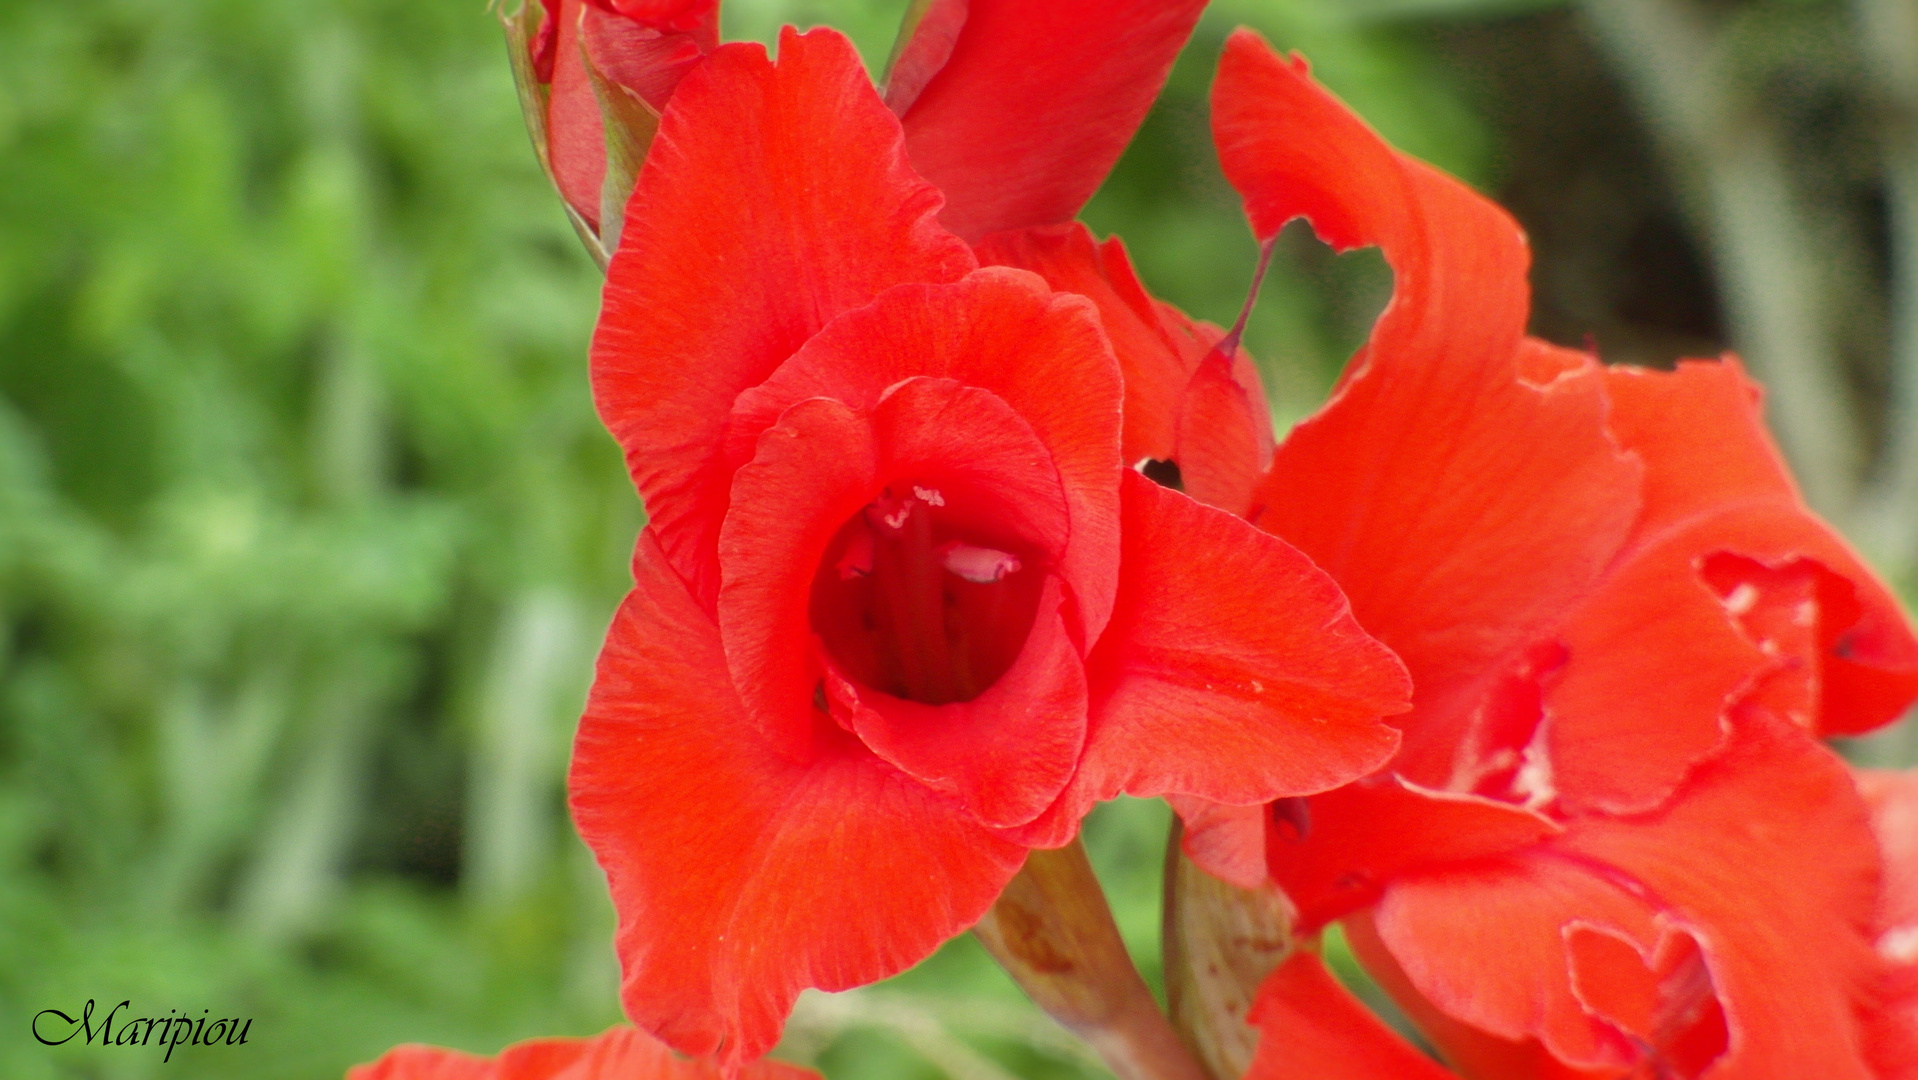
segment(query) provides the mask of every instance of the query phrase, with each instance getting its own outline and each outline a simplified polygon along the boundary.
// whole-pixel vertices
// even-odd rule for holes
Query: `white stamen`
[[[1535,810],[1550,804],[1556,799],[1555,772],[1547,744],[1549,716],[1541,719],[1531,739],[1521,752],[1519,769],[1512,782],[1514,793],[1523,798],[1525,808]]]
[[[931,506],[942,507],[946,505],[941,492],[936,489],[923,488],[915,485],[913,489],[915,497]]]
[[[945,568],[956,576],[973,583],[988,584],[1002,580],[1006,575],[1016,572],[1022,567],[1018,557],[1002,551],[969,545],[955,541],[941,546],[938,552]]]
[[[1897,964],[1910,964],[1918,960],[1918,925],[1905,925],[1888,930],[1877,939],[1876,950],[1882,958]]]
[[[887,527],[896,530],[901,529],[911,512],[911,504],[907,503],[901,506],[895,513],[884,515],[882,519]]]
[[[1756,587],[1748,582],[1740,584],[1729,594],[1722,601],[1726,609],[1734,616],[1742,616],[1750,612],[1755,606],[1759,598],[1759,593]]]

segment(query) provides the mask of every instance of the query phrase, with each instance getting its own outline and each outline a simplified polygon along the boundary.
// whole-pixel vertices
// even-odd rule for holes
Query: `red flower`
[[[800,988],[845,988],[899,971],[981,916],[1031,848],[1065,844],[1095,799],[1179,791],[1239,805],[1331,788],[1384,762],[1397,736],[1376,718],[1401,708],[1407,688],[1396,660],[1357,629],[1332,583],[1284,543],[1122,467],[1120,370],[1094,304],[1016,268],[978,268],[971,248],[935,223],[940,193],[905,166],[901,131],[841,36],[784,34],[777,66],[756,46],[724,45],[679,86],[635,191],[592,352],[596,396],[652,514],[634,563],[637,585],[612,627],[576,746],[570,789],[577,825],[606,868],[619,916],[626,1008],[637,1024],[689,1052],[750,1059],[770,1046]]]
[[[946,193],[942,224],[968,241],[1003,230],[1070,221],[1098,187],[1136,130],[1204,7],[1204,0],[1056,0],[1038,5],[1011,0],[932,0],[915,8],[916,19],[901,31],[884,96],[905,126],[907,152],[916,171]],[[635,94],[654,114],[664,109],[677,82],[718,43],[718,0],[543,0],[546,17],[529,49],[529,73],[548,93],[535,132],[564,200],[594,232],[599,230],[607,154],[598,100],[580,55],[582,47],[604,77]]]
[[[1429,167],[1396,154],[1292,63],[1242,31],[1229,42],[1213,98],[1221,160],[1262,240],[1299,215],[1338,249],[1378,244],[1397,276],[1394,298],[1324,409],[1288,436],[1250,497],[1247,518],[1298,546],[1342,585],[1361,623],[1405,659],[1417,689],[1390,772],[1262,814],[1185,802],[1193,856],[1244,885],[1274,878],[1297,905],[1305,934],[1341,917],[1364,963],[1458,1067],[1472,1076],[1681,1075],[1863,1076],[1854,1000],[1877,978],[1865,936],[1876,864],[1862,809],[1836,761],[1810,735],[1865,730],[1895,717],[1918,692],[1918,643],[1895,601],[1840,539],[1806,510],[1762,426],[1755,391],[1735,361],[1685,363],[1672,373],[1600,366],[1593,357],[1526,339],[1526,248],[1517,227],[1494,206]],[[1272,1055],[1259,1076],[1442,1076],[1328,985],[1315,957],[1302,953],[1272,978],[1259,1007]],[[1330,1054],[1365,1030],[1374,1058]]]
[[[530,1040],[508,1047],[496,1058],[484,1058],[457,1051],[419,1045],[403,1045],[392,1050],[373,1063],[349,1069],[346,1080],[720,1080],[721,1072],[714,1063],[679,1058],[661,1043],[630,1027],[619,1027],[586,1039],[554,1038]],[[740,1073],[737,1080],[817,1080],[817,1073],[778,1062],[766,1061],[753,1064]]]
[[[1552,818],[1474,796],[1434,796],[1369,782],[1314,801],[1310,844],[1274,829],[1273,876],[1304,908],[1338,891],[1337,874],[1378,874],[1377,901],[1344,922],[1347,937],[1364,965],[1459,1073],[1477,1078],[1702,1076],[1870,1077],[1858,1007],[1869,999],[1882,977],[1868,938],[1879,870],[1865,812],[1841,763],[1799,730],[1762,715],[1742,722],[1726,747],[1692,772],[1665,806],[1643,815]],[[1431,1063],[1382,1069],[1370,1063],[1421,1057],[1328,979],[1311,951],[1301,951],[1269,979],[1252,1014],[1272,1052],[1255,1061],[1249,1080],[1294,1076],[1395,1078],[1450,1075]],[[1366,1048],[1343,1073],[1329,1044],[1335,1037]]]

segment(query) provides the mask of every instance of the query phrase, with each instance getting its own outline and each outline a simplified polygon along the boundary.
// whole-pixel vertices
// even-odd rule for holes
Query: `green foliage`
[[[322,1077],[405,1039],[432,1038],[491,1050],[511,1037],[598,1028],[614,1018],[603,902],[562,843],[557,775],[597,634],[617,596],[638,513],[614,449],[593,418],[582,360],[597,287],[526,148],[493,23],[474,5],[198,1],[0,8],[0,635],[0,905],[0,1002],[10,1016],[107,997],[145,1010],[236,1011],[256,1018],[249,1050],[200,1051],[194,1075]],[[0,1074],[147,1076],[159,1055],[67,1047],[59,1053],[0,1039]],[[461,805],[464,792],[485,788],[537,820],[535,843]],[[445,887],[461,864],[492,867],[489,896],[457,897]],[[500,744],[532,747],[533,771],[500,765]]]
[[[0,1012],[20,1023],[35,1010],[130,999],[137,1016],[178,1010],[253,1017],[249,1047],[178,1052],[193,1077],[329,1078],[403,1040],[491,1051],[520,1037],[595,1031],[618,1018],[604,884],[565,824],[561,788],[566,744],[641,516],[615,449],[593,416],[583,362],[598,282],[528,151],[495,22],[475,3],[355,0],[97,0],[89,5],[0,4]],[[1254,249],[1206,145],[1203,100],[1214,56],[1231,19],[1257,23],[1281,46],[1310,49],[1322,75],[1413,149],[1477,176],[1486,139],[1443,79],[1391,25],[1322,18],[1313,4],[1239,0],[1209,17],[1160,107],[1088,217],[1100,231],[1126,234],[1150,287],[1202,317],[1229,323],[1249,281]],[[1095,1074],[965,938],[893,985],[806,1013],[797,1035],[834,1076]],[[1315,402],[1385,295],[1382,264],[1341,260],[1297,236],[1261,300],[1248,342],[1266,359],[1280,415],[1294,418]],[[1088,835],[1126,936],[1154,980],[1163,806],[1125,801],[1097,814]],[[882,63],[901,7],[886,0],[729,0],[730,32],[768,39],[781,21],[835,23]],[[45,1048],[0,1038],[0,1076],[138,1078],[164,1068],[151,1049]]]

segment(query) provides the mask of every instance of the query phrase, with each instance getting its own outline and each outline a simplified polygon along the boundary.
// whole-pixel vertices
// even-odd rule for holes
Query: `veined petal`
[[[1297,546],[1341,583],[1359,622],[1405,660],[1416,686],[1414,713],[1401,720],[1406,742],[1394,769],[1423,786],[1469,789],[1486,765],[1474,751],[1491,716],[1482,706],[1487,695],[1539,638],[1556,632],[1569,607],[1590,591],[1613,559],[1637,510],[1640,466],[1605,434],[1603,372],[1588,358],[1531,343],[1506,358],[1502,377],[1477,377],[1468,370],[1373,364],[1349,382],[1330,405],[1290,433],[1256,496],[1252,521]]]
[[[633,1028],[621,1026],[589,1038],[551,1038],[528,1040],[508,1047],[492,1060],[438,1047],[410,1045],[395,1048],[376,1062],[349,1069],[346,1080],[720,1080],[721,1071],[713,1061],[677,1057],[662,1043]],[[739,1080],[818,1080],[815,1072],[769,1060],[752,1063],[739,1072]]]
[[[1331,976],[1316,952],[1300,949],[1268,976],[1245,1019],[1261,1031],[1260,1045],[1244,1080],[1456,1080],[1455,1076],[1431,1060],[1392,1031]]]
[[[1049,290],[1037,276],[1006,267],[984,268],[949,286],[908,285],[889,291],[868,306],[833,321],[765,383],[740,396],[727,432],[726,459],[735,465],[749,458],[759,434],[795,402],[814,397],[830,397],[859,408],[871,408],[894,384],[916,377],[947,379],[992,392],[1030,426],[1057,469],[1070,513],[1070,539],[1056,569],[1071,588],[1084,640],[1095,640],[1109,616],[1118,578],[1118,506],[1121,387],[1118,368],[1087,299]]]
[[[634,561],[637,585],[614,620],[575,744],[569,787],[575,822],[607,873],[619,924],[616,942],[624,973],[623,1002],[633,1022],[688,1054],[722,1054],[724,1063],[751,1060],[772,1047],[794,999],[806,986],[837,991],[902,971],[979,918],[1022,863],[1023,850],[992,837],[947,800],[881,762],[821,715],[808,754],[797,759],[776,752],[745,713],[732,687],[715,623],[672,570],[649,530]]]
[[[390,1050],[375,1062],[354,1066],[348,1070],[346,1080],[497,1080],[497,1063],[493,1060],[455,1050],[416,1044],[405,1044]]]
[[[592,5],[647,26],[666,31],[716,35],[719,0],[588,0]]]
[[[1823,695],[1817,730],[1831,735],[1866,731],[1898,716],[1918,693],[1918,639],[1896,598],[1838,535],[1807,509],[1782,466],[1759,410],[1760,393],[1734,358],[1719,362],[1687,361],[1671,374],[1619,367],[1608,369],[1608,391],[1615,407],[1610,424],[1626,448],[1638,451],[1647,462],[1646,510],[1634,532],[1634,542],[1651,542],[1654,534],[1691,526],[1706,516],[1747,511],[1753,519],[1729,552],[1775,565],[1794,559],[1812,560],[1849,584],[1857,609],[1834,623],[1829,610],[1820,628],[1814,660]]]
[[[1872,813],[1872,823],[1884,861],[1884,875],[1873,925],[1876,952],[1888,970],[1883,984],[1867,1012],[1867,1034],[1872,1061],[1883,1080],[1907,1080],[1918,1075],[1918,771],[1859,770],[1853,776]]]
[[[599,105],[580,57],[579,28],[582,0],[546,0],[547,20],[540,34],[544,42],[551,27],[551,82],[547,110],[548,156],[561,197],[594,228],[598,228],[601,191],[606,165],[606,150]]]
[[[1191,375],[1188,364],[1162,325],[1157,306],[1138,281],[1121,241],[1115,236],[1100,244],[1082,223],[1073,223],[994,234],[975,247],[982,263],[1015,267],[1040,274],[1054,290],[1082,295],[1093,302],[1119,364],[1124,386],[1123,460],[1132,465],[1145,458],[1168,460],[1173,456],[1180,398]]]
[[[1026,824],[1052,804],[1072,776],[1085,740],[1087,691],[1082,661],[1061,613],[1062,587],[1055,577],[1047,581],[1027,642],[1017,661],[994,685],[972,701],[933,706],[880,694],[861,694],[856,683],[829,673],[828,694],[850,711],[853,729],[874,752],[926,786],[946,793],[983,825],[1005,828]]]
[[[1353,954],[1370,977],[1438,1051],[1446,1063],[1465,1077],[1520,1078],[1527,1080],[1617,1080],[1618,1070],[1581,1070],[1557,1060],[1536,1038],[1508,1040],[1471,1026],[1444,1013],[1422,996],[1379,938],[1370,914],[1362,912],[1342,921],[1342,929]]]
[[[1761,716],[1742,726],[1724,749],[1695,770],[1668,805],[1648,815],[1575,819],[1562,837],[1503,858],[1410,877],[1392,886],[1375,912],[1379,937],[1421,995],[1456,1020],[1508,1040],[1538,1039],[1565,1064],[1600,1066],[1629,1065],[1639,1053],[1624,1026],[1651,1014],[1630,1006],[1630,982],[1607,981],[1588,967],[1618,949],[1589,939],[1568,943],[1576,927],[1594,929],[1630,946],[1640,970],[1613,974],[1645,984],[1662,968],[1674,931],[1693,939],[1726,1031],[1714,1074],[1730,1077],[1867,1077],[1857,1007],[1875,988],[1878,971],[1866,937],[1877,881],[1877,852],[1868,838],[1865,812],[1839,762],[1802,731]],[[1705,1028],[1674,1027],[1671,1045],[1649,1047],[1671,1065],[1709,1035],[1709,1016],[1695,1013]],[[1790,888],[1753,888],[1752,882],[1790,882]]]
[[[864,304],[900,281],[951,281],[973,268],[969,249],[934,224],[941,196],[905,165],[897,122],[879,100],[849,42],[831,30],[783,34],[777,65],[756,45],[723,45],[677,86],[640,175],[608,278],[592,352],[595,396],[602,417],[624,450],[664,549],[704,603],[710,604],[718,583],[713,551],[731,477],[719,464],[717,448],[735,397],[760,382],[835,315]]]
[[[762,434],[760,454],[734,474],[734,499],[718,540],[724,576],[715,608],[732,685],[762,737],[796,756],[811,739],[816,716],[815,689],[825,673],[808,616],[809,596],[820,564],[839,529],[875,499],[884,483],[870,417],[840,402],[820,397],[797,404],[782,421]]]
[[[1403,708],[1409,687],[1398,661],[1355,623],[1335,584],[1293,549],[1233,518],[1127,471],[1124,487],[1123,590],[1113,620],[1089,659],[1095,711],[1079,773],[1061,801],[1061,815],[1074,823],[1093,802],[1123,793],[1146,796],[1174,793],[1244,805],[1326,790],[1369,772],[1388,760],[1398,742],[1395,731],[1379,719]]]
[[[1255,375],[1249,384],[1235,374],[1235,368],[1251,369],[1249,363],[1236,364],[1221,354],[1208,355],[1194,372],[1183,393],[1178,414],[1176,446],[1173,456],[1180,469],[1183,491],[1197,501],[1241,518],[1253,511],[1259,488],[1275,451],[1271,414]]]
[[[903,115],[917,99],[927,83],[945,66],[967,22],[969,0],[911,0],[885,70],[882,91],[887,106],[899,115]]]
[[[595,8],[584,13],[579,30],[587,54],[602,76],[639,96],[655,112],[663,112],[679,82],[704,56],[691,34],[666,32]]]
[[[1307,933],[1374,901],[1396,879],[1425,869],[1509,853],[1560,833],[1560,827],[1546,818],[1516,806],[1474,796],[1419,788],[1394,777],[1376,777],[1306,799],[1305,821],[1309,823],[1303,835],[1286,823],[1267,823],[1261,837],[1272,881],[1284,890],[1298,908],[1300,931]]]
[[[1374,914],[1379,936],[1417,993],[1453,1019],[1508,1043],[1537,1039],[1558,1060],[1574,1067],[1622,1069],[1631,1065],[1630,1048],[1609,1024],[1591,1015],[1573,991],[1563,932],[1574,923],[1603,926],[1643,943],[1658,937],[1655,909],[1603,875],[1574,864],[1521,856],[1443,869],[1411,877],[1390,887]]]
[[[1554,718],[1548,734],[1558,790],[1569,806],[1626,811],[1656,805],[1696,760],[1717,745],[1735,708],[1761,708],[1816,732],[1850,734],[1894,719],[1918,693],[1918,642],[1896,599],[1835,533],[1805,508],[1761,422],[1757,391],[1736,362],[1686,362],[1674,373],[1615,367],[1606,371],[1611,430],[1646,464],[1644,507],[1603,586],[1571,615],[1562,636],[1576,661],[1547,689],[1546,706]],[[1649,680],[1661,689],[1652,696],[1641,692]]]
[[[1523,333],[1529,300],[1525,279],[1528,255],[1522,232],[1503,210],[1454,179],[1394,150],[1310,76],[1303,58],[1281,59],[1252,31],[1240,29],[1228,39],[1212,95],[1214,136],[1226,177],[1242,195],[1253,230],[1261,241],[1271,239],[1289,219],[1304,216],[1323,240],[1340,250],[1377,244],[1396,275],[1394,293],[1360,359],[1347,371],[1347,381],[1371,366],[1388,365],[1470,384],[1474,373],[1499,380]]]
[[[1242,889],[1256,890],[1271,881],[1265,854],[1265,822],[1268,811],[1265,805],[1241,806],[1214,802],[1190,796],[1168,794],[1165,799],[1178,815],[1183,826],[1182,846],[1187,856],[1208,873]]]
[[[1012,0],[966,0],[963,22],[937,74],[913,73],[923,84],[903,114],[909,154],[916,169],[946,192],[948,203],[940,219],[955,232],[973,241],[993,232],[1070,221],[1102,182],[1143,119],[1203,9],[1205,0],[1055,0],[1041,5]],[[921,20],[918,31],[951,36],[951,18]],[[909,42],[900,55],[916,52]]]

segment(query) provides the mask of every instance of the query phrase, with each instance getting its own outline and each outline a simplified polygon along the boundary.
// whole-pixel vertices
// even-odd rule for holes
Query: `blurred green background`
[[[0,0],[0,1024],[0,1077],[332,1077],[404,1040],[491,1051],[522,1037],[593,1032],[617,1020],[610,912],[597,872],[566,824],[561,783],[570,732],[642,513],[588,398],[584,355],[599,283],[528,150],[496,23],[479,0]],[[1209,151],[1203,95],[1224,33],[1241,21],[1310,56],[1318,73],[1393,140],[1507,200],[1534,235],[1539,334],[1648,364],[1737,344],[1774,386],[1774,415],[1814,499],[1908,587],[1918,552],[1918,209],[1918,15],[1909,1],[1218,0],[1132,150],[1085,215],[1098,232],[1124,234],[1150,288],[1197,315],[1227,323],[1243,298],[1255,251]],[[917,970],[874,990],[803,1001],[784,1050],[839,1079],[1101,1075],[963,938]],[[1248,332],[1283,424],[1313,408],[1390,290],[1375,253],[1338,258],[1294,230]],[[253,1018],[246,1049],[45,1049],[27,1036],[31,1014],[88,1000]],[[1164,808],[1124,801],[1094,815],[1087,840],[1130,940],[1153,978]],[[892,0],[728,0],[728,36],[770,39],[779,22],[834,23],[883,60],[903,5]],[[1878,761],[1909,761],[1904,734],[1860,749]]]

